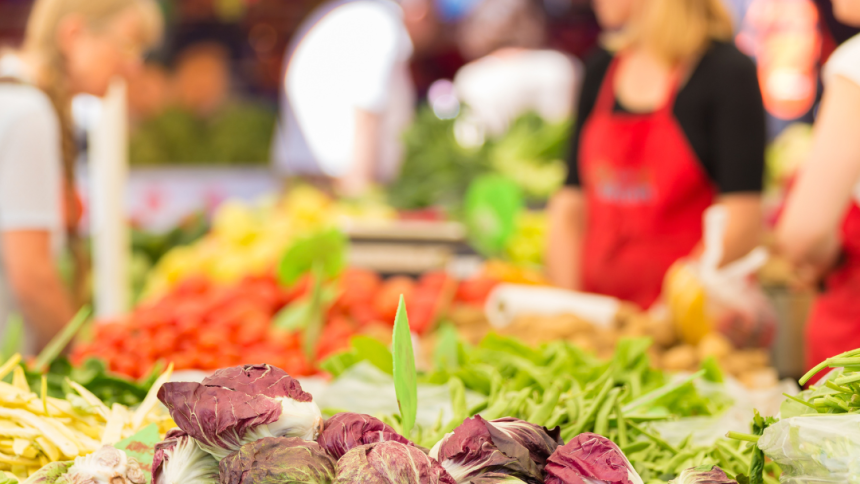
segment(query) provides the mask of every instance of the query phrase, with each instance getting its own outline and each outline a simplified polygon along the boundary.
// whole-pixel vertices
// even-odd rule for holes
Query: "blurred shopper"
[[[74,165],[77,156],[70,111],[71,97],[79,93],[104,95],[115,75],[135,75],[141,63],[143,49],[157,38],[161,29],[161,16],[153,0],[36,0],[28,23],[23,48],[20,52],[6,52],[0,59],[0,332],[12,311],[21,311],[25,319],[25,352],[31,353],[43,347],[71,318],[74,310],[72,298],[57,270],[57,256],[64,239],[71,244],[77,240],[76,227],[80,213],[79,202],[74,190]]]
[[[492,135],[502,134],[516,118],[529,111],[535,112],[549,122],[561,122],[569,119],[575,108],[575,101],[582,75],[581,63],[576,59],[555,50],[544,49],[546,37],[546,20],[541,5],[534,0],[482,0],[462,22],[459,34],[460,49],[466,58],[473,61],[459,70],[454,80],[458,96],[469,108],[471,115]]]
[[[602,25],[608,33],[603,40],[612,51],[600,50],[588,60],[571,148],[567,184],[550,203],[550,231],[547,267],[552,280],[563,287],[610,295],[648,307],[658,298],[665,272],[677,259],[695,255],[700,251],[704,210],[715,202],[724,204],[729,213],[724,263],[746,255],[759,241],[766,123],[754,64],[732,45],[732,23],[720,0],[595,0],[595,10]]]
[[[400,135],[411,121],[414,111],[415,95],[408,64],[416,42],[421,42],[428,33],[427,26],[432,20],[433,10],[429,0],[402,0],[399,4],[390,0],[341,0],[323,5],[300,28],[286,55],[280,122],[273,152],[275,166],[283,175],[333,178],[345,194],[359,194],[374,183],[391,180],[397,173],[402,154]]]
[[[816,122],[812,152],[789,197],[777,231],[779,248],[798,268],[799,272],[808,282],[815,283],[826,275],[826,289],[816,300],[806,331],[807,365],[811,367],[834,355],[860,347],[860,137],[860,34],[841,45],[832,55],[823,70],[824,95]],[[834,0],[834,13],[839,21],[854,26],[860,26],[860,0]]]

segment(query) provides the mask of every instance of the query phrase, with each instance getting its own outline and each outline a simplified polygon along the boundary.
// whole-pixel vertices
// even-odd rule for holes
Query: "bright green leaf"
[[[384,372],[390,375],[393,374],[393,361],[392,354],[384,344],[374,338],[366,336],[359,335],[351,338],[350,342],[356,353],[357,357],[361,360],[366,360]]]
[[[417,413],[417,377],[410,329],[404,299],[401,294],[400,301],[394,324],[393,337],[393,372],[395,389],[401,416],[402,434],[408,438],[414,426]]]
[[[346,264],[346,254],[347,240],[344,234],[336,229],[330,229],[299,240],[294,243],[287,249],[278,266],[278,277],[283,284],[293,285],[304,275],[310,272],[316,263],[321,265],[323,275],[327,278],[334,278],[342,271]]]

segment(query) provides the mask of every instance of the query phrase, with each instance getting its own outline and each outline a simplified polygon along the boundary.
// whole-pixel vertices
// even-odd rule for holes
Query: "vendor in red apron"
[[[567,184],[550,202],[550,230],[547,266],[550,277],[558,286],[613,296],[648,309],[659,297],[665,272],[676,260],[696,255],[701,245],[703,212],[714,203],[722,203],[730,214],[725,241],[725,263],[745,255],[759,243],[765,140],[764,111],[754,64],[732,44],[732,21],[719,0],[595,0],[595,10],[604,28],[614,33],[603,38],[608,50],[600,49],[586,62],[586,72],[570,154]]]
[[[811,284],[825,281],[825,289],[815,302],[806,329],[806,363],[810,368],[830,357],[846,351],[860,348],[860,136],[860,34],[842,44],[831,56],[822,72],[825,90],[817,119],[812,151],[791,193],[777,229],[778,244],[782,254],[795,264],[802,279]],[[860,27],[860,2],[834,0],[834,13],[840,22]]]

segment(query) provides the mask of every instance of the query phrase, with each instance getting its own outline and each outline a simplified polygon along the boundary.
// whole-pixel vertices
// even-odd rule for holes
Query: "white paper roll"
[[[606,327],[612,323],[619,309],[620,301],[612,297],[541,286],[501,284],[492,291],[487,300],[485,307],[485,313],[491,325],[497,328],[502,328],[510,324],[516,317],[526,315],[541,315],[548,316],[564,314],[571,314],[599,326]]]

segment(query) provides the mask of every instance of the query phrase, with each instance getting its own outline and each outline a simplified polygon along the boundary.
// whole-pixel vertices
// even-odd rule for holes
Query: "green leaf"
[[[83,306],[73,318],[63,329],[60,333],[55,336],[38,356],[35,363],[35,369],[42,370],[49,366],[60,354],[71,341],[82,327],[89,317],[92,309],[88,306]]]
[[[701,369],[705,370],[704,379],[716,383],[723,383],[724,381],[723,373],[715,357],[713,356],[709,356],[701,363]]]
[[[336,353],[330,356],[320,363],[319,366],[322,370],[331,374],[334,379],[338,377],[349,368],[361,361],[354,349],[349,350]]]
[[[282,309],[275,315],[273,323],[274,328],[286,331],[295,331],[305,329],[307,323],[310,319],[312,302],[310,297],[308,297],[288,305]],[[333,302],[339,295],[339,289],[334,285],[325,285],[322,290],[322,294],[321,299],[323,306],[327,306]]]
[[[314,266],[318,264],[322,267],[322,274],[327,278],[334,278],[342,271],[346,264],[346,254],[347,240],[344,234],[336,229],[330,229],[299,240],[294,243],[287,249],[278,266],[278,277],[283,284],[293,285],[304,275],[311,271]]]
[[[392,354],[384,344],[374,338],[366,336],[359,335],[351,338],[350,342],[359,360],[366,360],[387,374],[393,375],[393,359]]]
[[[404,297],[401,295],[393,329],[393,374],[396,394],[400,411],[402,426],[402,434],[408,438],[414,426],[417,413],[417,376],[410,329],[406,310]]]
[[[436,369],[441,370],[455,371],[460,367],[460,346],[459,337],[455,327],[450,324],[445,324],[439,328],[437,342],[434,351],[434,360]]]
[[[321,262],[317,262],[313,268],[313,286],[310,301],[310,305],[307,315],[306,323],[304,324],[303,347],[305,356],[308,362],[315,362],[316,356],[317,344],[321,335],[323,327],[322,294],[323,266]]]
[[[470,241],[482,254],[489,256],[499,254],[515,231],[517,215],[523,209],[525,205],[521,191],[515,182],[503,176],[497,175],[485,175],[476,179],[470,186],[466,195],[465,204],[465,222],[468,229]]]
[[[143,464],[147,464],[153,461],[155,451],[154,446],[161,441],[158,429],[157,424],[150,424],[131,436],[115,444],[114,447],[125,452],[128,456],[133,458]],[[147,484],[151,482],[151,473],[144,473]]]
[[[539,365],[543,364],[544,357],[541,352],[518,341],[512,338],[504,337],[492,332],[485,336],[479,345],[479,348],[489,350],[502,352],[526,359],[535,364]]]
[[[24,322],[22,317],[18,314],[13,313],[8,316],[6,328],[2,337],[2,347],[0,347],[0,361],[4,362],[9,360],[15,354],[21,352],[23,341],[23,334]]]

